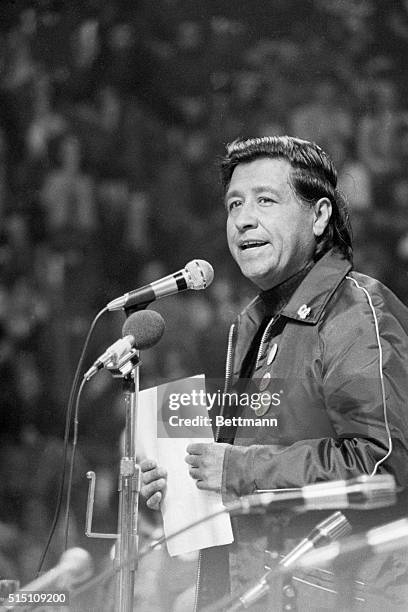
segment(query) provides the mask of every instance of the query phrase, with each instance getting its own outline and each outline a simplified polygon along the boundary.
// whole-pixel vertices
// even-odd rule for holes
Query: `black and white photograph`
[[[0,0],[0,610],[54,612],[406,612],[408,599],[408,0]]]

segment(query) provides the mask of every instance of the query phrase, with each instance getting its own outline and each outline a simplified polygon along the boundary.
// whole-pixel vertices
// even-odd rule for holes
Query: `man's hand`
[[[189,472],[191,477],[196,480],[196,488],[221,492],[223,467],[223,462],[225,450],[229,445],[218,443],[192,443],[187,446],[186,450],[188,454],[184,460],[190,465]]]
[[[142,480],[143,484],[141,488],[141,493],[146,499],[146,505],[150,508],[158,511],[165,492],[167,481],[167,473],[165,469],[158,466],[156,462],[149,459],[145,459],[140,464],[142,475]]]

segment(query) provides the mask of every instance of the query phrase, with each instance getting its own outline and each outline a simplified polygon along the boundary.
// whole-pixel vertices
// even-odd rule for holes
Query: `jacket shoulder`
[[[364,319],[377,319],[380,327],[389,324],[391,319],[408,335],[408,309],[396,295],[386,286],[376,279],[356,271],[350,271],[345,277],[327,306],[324,319],[330,326],[330,322],[338,327],[343,326],[350,330],[361,324]]]
[[[345,280],[354,287],[354,293],[360,292],[360,300],[362,292],[368,301],[370,296],[375,306],[384,309],[388,310],[404,318],[408,318],[408,308],[388,287],[378,280],[358,272],[352,271],[346,276]]]

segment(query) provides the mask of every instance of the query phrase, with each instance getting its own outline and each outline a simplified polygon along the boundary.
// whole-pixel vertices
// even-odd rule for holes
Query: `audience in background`
[[[404,302],[408,301],[408,109],[404,104],[408,87],[406,68],[408,3],[392,3],[384,20],[381,0],[366,0],[367,11],[357,10],[354,2],[275,3],[251,2],[251,11],[239,13],[229,1],[200,4],[199,16],[188,0],[99,2],[87,1],[54,8],[52,2],[13,4],[0,33],[0,365],[3,404],[0,419],[2,454],[0,486],[0,575],[31,579],[49,526],[38,522],[39,515],[50,519],[54,510],[66,404],[73,373],[88,326],[96,312],[115,296],[181,268],[192,258],[209,258],[217,273],[213,286],[198,295],[188,293],[157,303],[168,328],[162,342],[146,355],[141,375],[145,383],[202,372],[214,377],[223,376],[226,330],[251,290],[227,262],[223,228],[225,218],[212,159],[235,137],[289,133],[319,142],[331,154],[340,170],[339,183],[348,196],[358,245],[355,256],[357,268],[386,282]],[[103,557],[107,544],[81,541],[85,511],[86,470],[100,467],[106,484],[116,480],[118,442],[124,415],[117,407],[116,382],[93,380],[84,396],[80,432],[80,460],[75,483],[72,538]],[[88,361],[119,336],[123,320],[112,314],[97,328]],[[40,466],[53,466],[36,498],[25,484],[31,473],[31,459],[37,452]],[[115,531],[115,492],[112,484],[112,500],[104,489],[104,511],[96,530]]]

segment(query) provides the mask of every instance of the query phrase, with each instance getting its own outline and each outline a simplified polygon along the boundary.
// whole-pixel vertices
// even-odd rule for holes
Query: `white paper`
[[[182,533],[174,537],[169,537],[174,533],[190,525],[200,519],[211,515],[224,507],[220,493],[197,489],[195,482],[189,475],[188,466],[184,461],[187,445],[191,442],[214,442],[210,424],[191,429],[192,434],[199,433],[205,437],[172,437],[181,433],[176,427],[166,427],[163,431],[160,402],[164,392],[182,392],[194,387],[198,392],[201,388],[205,393],[205,378],[201,375],[142,391],[139,395],[138,424],[138,438],[144,455],[157,461],[159,465],[165,467],[168,473],[167,488],[162,507],[163,522],[168,551],[171,556],[183,554],[207,547],[228,544],[234,540],[229,515],[224,513],[197,526],[187,529]],[[208,413],[205,405],[194,405],[194,416],[208,417]],[[159,421],[159,436],[164,436],[167,432],[167,437],[158,437],[158,419]],[[176,410],[172,414],[176,416],[180,413]],[[188,411],[188,407],[183,412],[184,416]],[[167,421],[166,414],[163,419]]]

